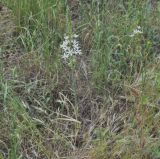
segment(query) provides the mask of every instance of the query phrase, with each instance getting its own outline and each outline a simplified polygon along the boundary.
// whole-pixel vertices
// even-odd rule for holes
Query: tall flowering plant
[[[75,98],[75,105],[77,105],[78,101],[77,103],[76,86],[77,88],[76,83],[76,57],[82,54],[81,47],[80,49],[80,44],[78,40],[78,36],[77,34],[73,34],[71,35],[66,35],[64,36],[64,40],[60,46],[60,47],[62,50],[63,56],[62,54],[62,59],[67,63],[71,70],[72,88]]]

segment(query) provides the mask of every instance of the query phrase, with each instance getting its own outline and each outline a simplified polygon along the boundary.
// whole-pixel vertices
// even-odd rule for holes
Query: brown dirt
[[[10,10],[6,7],[2,5],[0,5],[0,42],[1,46],[4,45],[2,46],[6,45],[5,46],[9,44],[12,38],[12,37],[14,30],[15,26],[13,22],[13,18],[12,18]]]

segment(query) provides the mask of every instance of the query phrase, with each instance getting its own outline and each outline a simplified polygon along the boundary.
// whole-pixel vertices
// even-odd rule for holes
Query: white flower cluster
[[[137,34],[142,34],[143,32],[140,26],[138,26],[133,32],[130,36],[131,37],[133,37]]]
[[[60,44],[60,48],[63,50],[63,54],[62,58],[66,60],[67,59],[73,56],[74,55],[81,55],[82,53],[81,49],[79,45],[79,42],[77,40],[78,35],[74,34],[75,35],[67,36],[65,34],[64,39],[64,40],[62,44],[61,46]]]

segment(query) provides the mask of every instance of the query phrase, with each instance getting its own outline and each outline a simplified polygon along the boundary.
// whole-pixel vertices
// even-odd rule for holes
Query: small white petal
[[[140,26],[136,26],[138,27],[136,28],[140,30],[142,28]]]
[[[74,34],[73,37],[76,38],[79,36],[76,34]]]
[[[128,36],[133,37],[134,37],[135,34],[132,34]]]
[[[67,40],[69,39],[69,36],[65,36],[64,39]]]

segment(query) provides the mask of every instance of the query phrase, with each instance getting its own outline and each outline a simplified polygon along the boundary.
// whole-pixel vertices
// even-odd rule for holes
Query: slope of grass
[[[159,126],[160,118],[159,114],[160,98],[160,63],[159,59],[160,25],[160,3],[155,1],[135,1],[131,0],[127,1],[110,1],[104,0],[100,1],[92,0],[88,1],[46,0],[1,0],[2,3],[10,9],[12,14],[9,16],[15,24],[14,29],[11,36],[6,35],[12,40],[5,42],[7,39],[0,41],[0,51],[1,55],[0,64],[0,81],[1,79],[0,91],[0,158],[18,159],[23,158],[38,158],[42,159],[71,158],[106,159],[156,159],[160,158]],[[62,58],[63,52],[60,46],[63,42],[64,36],[68,35],[70,39],[73,34],[78,34],[78,40],[83,54],[67,62]],[[5,35],[6,31],[0,34],[0,40]]]

